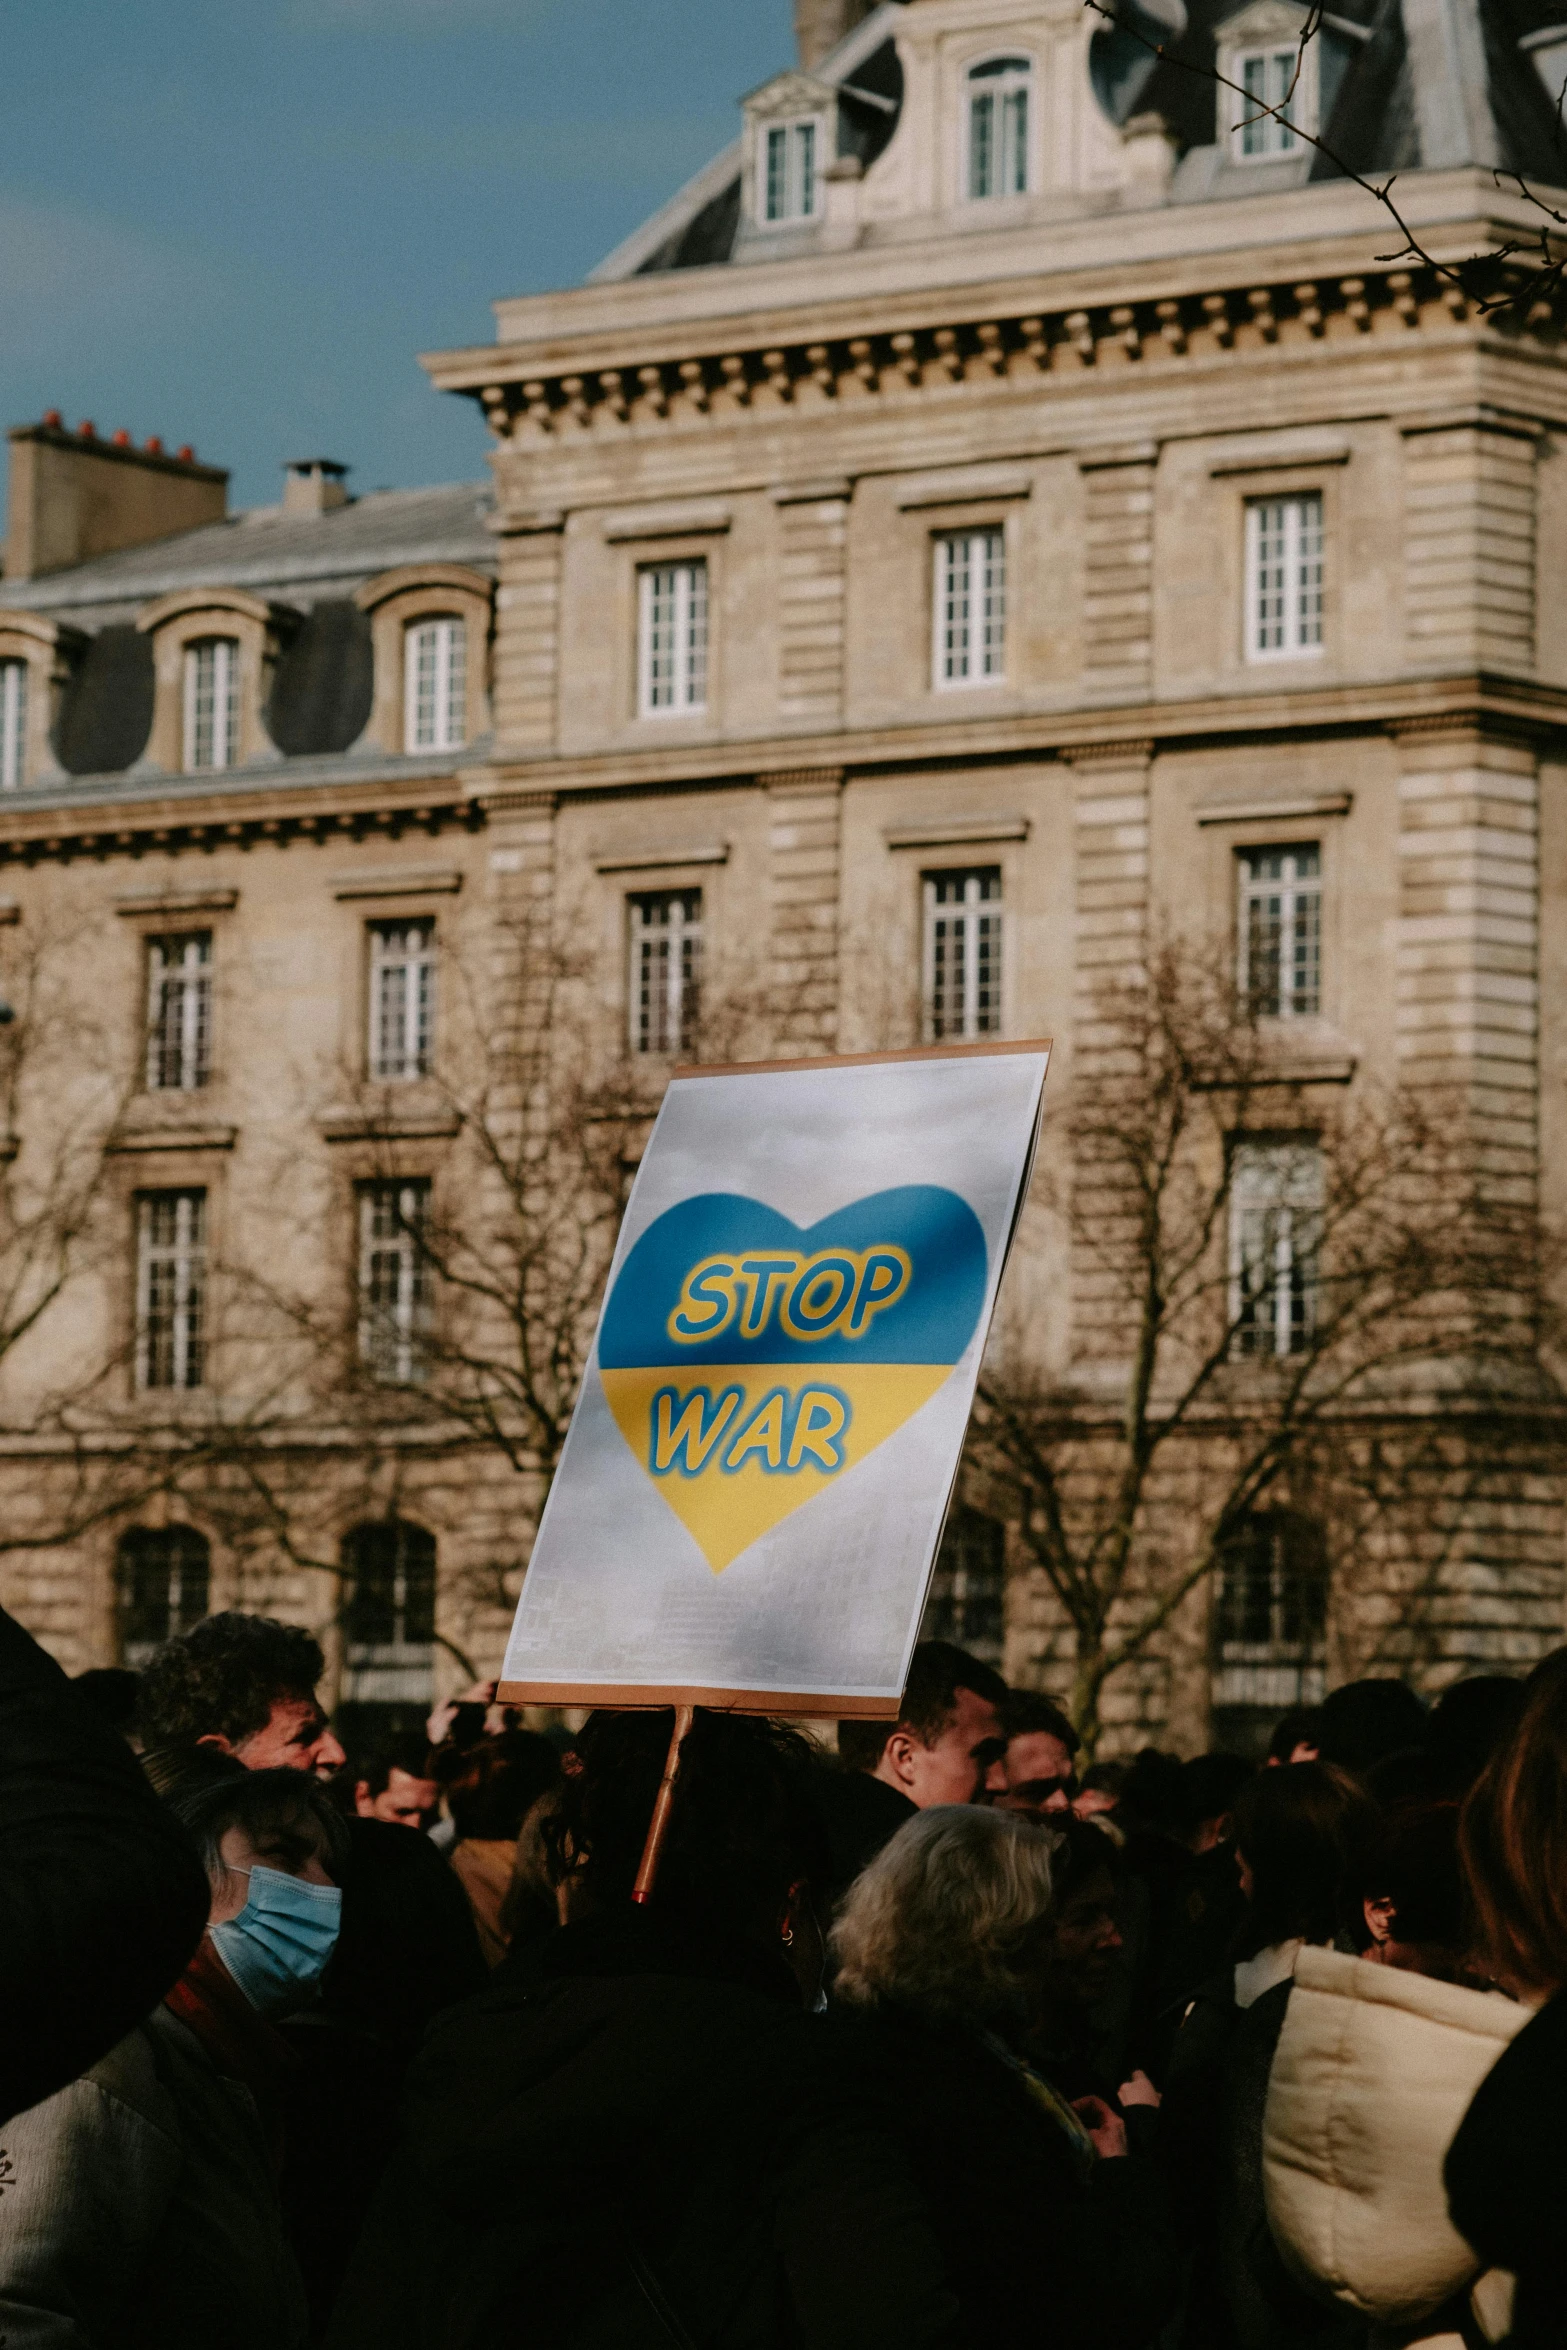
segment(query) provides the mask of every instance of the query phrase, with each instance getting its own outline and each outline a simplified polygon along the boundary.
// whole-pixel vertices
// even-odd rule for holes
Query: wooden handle
[[[658,1872],[663,1845],[667,1831],[680,1764],[682,1743],[692,1726],[695,1708],[690,1705],[676,1707],[672,1734],[632,1897],[634,1904],[645,1905],[651,1900]]]

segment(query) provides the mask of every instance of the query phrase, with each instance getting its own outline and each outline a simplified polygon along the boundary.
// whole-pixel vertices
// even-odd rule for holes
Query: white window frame
[[[238,759],[240,646],[238,640],[226,637],[208,637],[189,642],[184,646],[183,741],[183,770],[189,773],[226,771]],[[204,688],[204,672],[210,669],[210,688]]]
[[[1005,928],[1003,872],[999,866],[928,872],[923,879],[922,1030],[924,1042],[970,1040],[1002,1034]],[[954,1004],[944,1000],[954,992],[953,971],[960,1000]]]
[[[1245,511],[1245,651],[1248,662],[1321,658],[1324,646],[1325,527],[1323,493],[1318,489],[1247,499]]]
[[[710,579],[707,558],[699,556],[641,565],[638,570],[638,710],[641,717],[661,719],[699,714],[707,708],[710,625]]]
[[[212,933],[206,930],[155,937],[148,941],[148,1029],[145,1085],[148,1092],[189,1092],[204,1089],[211,1081],[212,999]]]
[[[822,209],[826,122],[821,114],[813,114],[759,122],[756,135],[756,219],[763,229],[787,228],[817,217]],[[782,195],[782,209],[773,209],[775,193]],[[775,170],[775,163],[781,159],[781,172]]]
[[[1237,983],[1242,1002],[1251,1002],[1256,976],[1252,963],[1264,924],[1276,925],[1277,953],[1273,960],[1274,999],[1253,1005],[1261,1017],[1288,1019],[1311,1017],[1320,1013],[1322,981],[1322,865],[1320,844],[1314,841],[1241,849],[1237,854],[1238,882]],[[1281,868],[1277,875],[1267,875],[1260,867],[1275,860]]]
[[[27,779],[28,757],[28,727],[29,663],[24,659],[7,656],[0,660],[0,790],[18,790],[24,788]]]
[[[436,926],[433,917],[418,916],[376,921],[369,925],[367,1066],[372,1083],[413,1083],[433,1074],[436,1010]]]
[[[359,1187],[359,1347],[361,1359],[373,1377],[389,1385],[414,1385],[425,1375],[431,1315],[430,1265],[421,1237],[427,1229],[431,1187],[427,1178],[370,1181]]]
[[[207,1192],[198,1188],[142,1193],[137,1201],[137,1386],[143,1393],[198,1389],[206,1384],[207,1258]],[[167,1211],[172,1211],[172,1230],[159,1232]],[[155,1334],[155,1315],[161,1327]]]
[[[1005,56],[971,61],[964,74],[964,139],[962,165],[964,199],[970,203],[988,203],[1029,194],[1033,186],[1034,86],[1036,77],[1033,58],[1009,52]],[[982,114],[987,128],[979,132]]]
[[[1235,1144],[1230,1168],[1229,1231],[1229,1309],[1235,1358],[1253,1361],[1286,1360],[1309,1351],[1316,1324],[1324,1176],[1322,1151],[1313,1139],[1268,1142],[1251,1141]],[[1247,1319],[1248,1290],[1258,1309]]]
[[[1240,101],[1242,112],[1231,133],[1231,159],[1249,165],[1291,160],[1303,152],[1306,143],[1301,133],[1315,133],[1315,62],[1309,47],[1303,52],[1299,44],[1273,42],[1231,52],[1222,70],[1245,94]],[[1255,109],[1285,108],[1285,119]]]
[[[932,677],[934,690],[941,692],[1005,682],[1006,670],[1007,606],[1007,554],[1005,525],[990,523],[964,530],[939,533],[934,541]]]
[[[410,621],[404,632],[404,750],[453,750],[467,742],[467,621],[459,615],[437,614]]]
[[[628,900],[628,1045],[633,1056],[671,1057],[695,1049],[695,1032],[700,1010],[704,940],[704,898],[701,889],[638,893]]]

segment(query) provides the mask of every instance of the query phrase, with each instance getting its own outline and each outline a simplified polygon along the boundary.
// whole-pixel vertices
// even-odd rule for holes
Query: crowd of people
[[[168,1643],[142,1672],[65,1676],[0,1613],[0,2341],[10,2350],[460,2350],[513,2341],[562,2350],[1053,2350],[1375,2350],[1567,2344],[1567,1648],[1528,1676],[1461,1680],[1428,1707],[1396,1680],[1357,1681],[1279,1723],[1266,1762],[1158,1752],[1082,1768],[1078,1733],[1058,1706],[941,1641],[916,1648],[898,1719],[841,1723],[835,1753],[780,1723],[699,1709],[685,1742],[652,1899],[631,1898],[672,1734],[670,1712],[595,1712],[576,1733],[527,1731],[484,1685],[367,1752],[349,1754],[321,1708],[322,1650],[301,1628],[229,1612]]]

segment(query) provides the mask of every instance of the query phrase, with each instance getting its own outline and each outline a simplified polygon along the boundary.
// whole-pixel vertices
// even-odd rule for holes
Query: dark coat
[[[1567,1992],[1554,1997],[1510,2043],[1476,2092],[1446,2158],[1445,2174],[1452,2222],[1487,2263],[1517,2276],[1511,2350],[1560,2350],[1567,2340],[1567,2142],[1561,2119],[1567,2096]]]
[[[115,2047],[179,1977],[205,1930],[210,1891],[189,1839],[153,1794],[127,1744],[93,1717],[56,1666],[13,1619],[0,1610],[0,2122],[51,2095]]]
[[[896,2009],[837,2009],[826,2026],[836,2065],[867,2119],[901,2141],[925,2195],[969,2339],[1014,2350],[1061,2350],[1091,2343],[1094,2350],[1139,2350],[1152,2341],[1176,2306],[1181,2268],[1180,2249],[1161,2184],[1152,2165],[1136,2156],[1097,2162],[1085,2177],[1065,2132],[1033,2098],[1023,2080],[970,2031],[933,2026]]]
[[[564,1928],[523,1968],[508,1963],[484,1993],[437,2024],[411,2070],[399,2144],[347,2278],[328,2338],[332,2350],[473,2350],[522,2335],[556,2350],[775,2350],[958,2350],[967,2344],[923,2205],[897,2147],[865,2130],[822,2069],[823,2026],[801,2014],[793,1980],[777,1958],[734,1937],[683,1933],[655,1908]]]
[[[832,1866],[827,1905],[834,1909],[856,1877],[908,1821],[918,1816],[918,1807],[898,1790],[864,1771],[822,1770],[816,1796],[826,1826]]]

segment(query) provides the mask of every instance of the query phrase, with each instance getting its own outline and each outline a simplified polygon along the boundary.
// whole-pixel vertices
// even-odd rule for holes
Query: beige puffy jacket
[[[1477,2086],[1532,2012],[1503,1999],[1308,1946],[1298,1954],[1292,1995],[1270,2078],[1264,2125],[1264,2191],[1270,2225],[1284,2261],[1306,2285],[1366,2314],[1389,2342],[1461,2348],[1453,2307],[1467,2297],[1485,2338],[1497,2340],[1508,2328],[1512,2284],[1495,2271],[1481,2278],[1479,2261],[1448,2220],[1442,2162]]]

